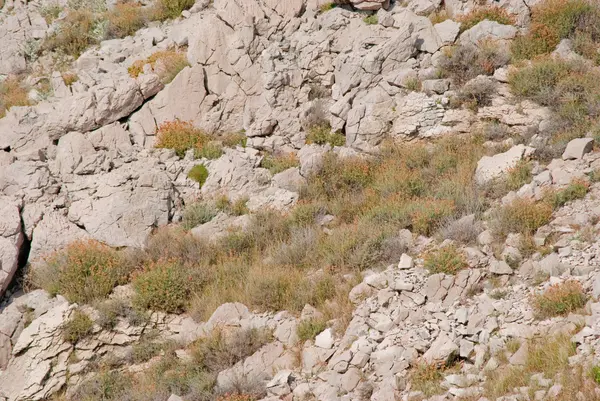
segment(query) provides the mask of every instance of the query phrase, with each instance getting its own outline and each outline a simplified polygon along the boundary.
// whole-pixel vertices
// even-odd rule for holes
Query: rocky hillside
[[[64,401],[203,401],[314,400],[433,401],[600,400],[600,6],[593,0],[243,0],[124,2],[97,0],[0,1],[0,401],[41,400]]]

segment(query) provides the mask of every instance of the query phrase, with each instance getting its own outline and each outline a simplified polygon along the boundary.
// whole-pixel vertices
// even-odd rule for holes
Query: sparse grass
[[[538,319],[544,319],[555,316],[564,316],[585,306],[587,298],[580,283],[576,281],[568,281],[550,286],[544,293],[533,295],[531,302]]]
[[[3,81],[0,81],[0,118],[4,117],[9,109],[14,106],[26,106],[31,105],[28,95],[28,89],[19,77],[15,76],[10,76]]]
[[[149,64],[153,70],[161,79],[164,84],[170,83],[177,75],[180,71],[189,66],[187,59],[186,53],[175,49],[163,50],[154,53],[144,60],[136,60],[128,69],[129,75],[134,78],[138,77],[143,71],[144,65]]]
[[[529,385],[530,377],[536,373],[543,373],[544,377],[553,379],[557,373],[564,372],[569,368],[569,357],[575,354],[576,348],[574,344],[570,341],[570,335],[566,334],[562,334],[552,337],[548,337],[538,338],[530,341],[528,345],[528,352],[524,366],[503,366],[488,373],[488,376],[484,386],[484,396],[490,399],[496,399],[496,398],[510,393],[521,387]]]
[[[137,364],[143,363],[148,361],[158,355],[162,351],[166,348],[167,344],[161,343],[152,338],[146,338],[142,337],[142,338],[132,346],[130,357],[132,363]]]
[[[183,216],[183,221],[182,221],[184,229],[189,230],[200,225],[208,222],[214,218],[217,214],[217,209],[210,203],[201,201],[197,201],[187,206],[184,211]]]
[[[555,209],[557,209],[563,206],[567,203],[574,200],[584,198],[587,193],[589,189],[589,185],[587,182],[579,180],[575,180],[564,189],[547,191],[544,195],[544,200],[548,203]]]
[[[94,323],[87,314],[79,310],[75,310],[69,320],[64,323],[62,327],[63,337],[64,340],[73,344],[88,336],[92,331]]]
[[[104,298],[110,293],[115,286],[126,283],[131,269],[127,261],[122,258],[118,252],[97,242],[91,240],[74,242],[63,250],[55,252],[45,259],[44,265],[33,270],[31,279],[34,285],[44,289],[53,295],[60,294],[66,297],[70,302],[87,303]]]
[[[295,154],[289,153],[290,154],[265,155],[262,160],[260,166],[267,169],[274,175],[290,168],[299,166],[299,162]]]
[[[519,161],[515,166],[510,169],[506,175],[506,187],[508,191],[515,191],[519,189],[524,185],[532,181],[532,166],[530,162],[524,161]]]
[[[297,327],[297,334],[300,341],[304,342],[308,340],[314,340],[315,337],[324,330],[326,329],[327,325],[325,321],[321,320],[311,319],[300,321]]]
[[[424,266],[431,274],[442,273],[452,275],[468,267],[464,254],[458,250],[455,246],[449,245],[428,252],[424,257]]]
[[[215,201],[215,205],[216,209],[230,215],[235,216],[239,216],[244,215],[250,213],[247,207],[248,197],[241,197],[232,202],[230,200],[227,196],[220,196]]]
[[[443,22],[449,19],[450,17],[447,12],[445,8],[442,8],[441,10],[433,12],[434,13],[430,14],[428,18],[430,19],[431,23],[435,25],[436,24]]]
[[[204,144],[208,142],[208,135],[203,131],[194,127],[191,122],[186,122],[178,120],[166,122],[159,126],[156,135],[157,135],[156,148],[162,148],[173,149],[179,157],[185,156],[186,151],[190,149],[196,149],[201,148]]]
[[[411,390],[416,391],[421,391],[425,397],[430,397],[435,395],[444,393],[445,391],[441,384],[444,378],[444,367],[441,367],[435,364],[419,363],[413,368],[409,377],[411,384]]]
[[[66,72],[61,73],[61,76],[65,85],[69,87],[79,80],[79,78],[77,74],[73,72],[68,71]]]
[[[496,234],[502,237],[510,233],[521,233],[525,235],[532,234],[540,227],[548,223],[552,214],[552,207],[544,202],[538,203],[528,200],[519,198],[511,203],[502,207],[496,211],[494,218],[491,223]]]
[[[207,179],[209,174],[208,170],[204,165],[200,164],[193,166],[192,168],[188,173],[188,178],[198,183],[200,188],[203,186]]]
[[[532,7],[532,19],[528,33],[517,38],[513,43],[511,49],[515,59],[532,59],[537,56],[552,52],[561,40],[567,38],[587,37],[593,42],[600,43],[600,8],[597,3],[585,0],[545,0]]]
[[[488,7],[483,7],[475,8],[473,11],[458,18],[458,22],[461,22],[460,32],[463,32],[473,27],[484,20],[494,21],[504,25],[514,25],[515,21],[513,17],[509,15],[505,8],[503,8],[496,6],[492,6]]]
[[[378,23],[378,18],[376,14],[371,14],[373,15],[366,16],[363,18],[363,22],[368,25],[377,25]]]
[[[460,45],[449,48],[443,54],[439,61],[440,75],[451,79],[457,85],[462,85],[468,81],[480,75],[492,75],[496,69],[505,65],[510,61],[510,55],[502,48],[493,43],[484,41],[477,46],[471,45]]]
[[[422,87],[422,81],[417,78],[408,78],[404,83],[404,85],[408,90],[413,91],[420,91]]]
[[[217,141],[209,141],[199,149],[196,150],[194,154],[195,158],[205,158],[211,160],[217,159],[223,155],[223,147],[221,143]]]

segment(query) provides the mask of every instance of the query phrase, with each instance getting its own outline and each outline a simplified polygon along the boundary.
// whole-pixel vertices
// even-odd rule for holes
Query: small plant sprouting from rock
[[[549,203],[555,210],[563,206],[567,203],[574,200],[584,198],[587,193],[589,189],[589,185],[587,182],[580,180],[576,180],[571,183],[565,188],[560,190],[549,191],[545,193],[544,197],[545,201]]]
[[[260,166],[267,169],[274,175],[290,168],[299,166],[299,162],[294,153],[287,154],[265,155],[262,160]]]
[[[189,230],[199,225],[204,224],[208,222],[214,218],[217,214],[217,210],[215,206],[207,202],[202,201],[198,201],[186,206],[183,215],[183,225],[184,229]]]
[[[73,344],[88,336],[92,331],[94,323],[88,315],[83,312],[79,310],[75,310],[69,320],[63,324],[62,331],[63,329],[63,336],[64,340]]]
[[[189,66],[186,54],[175,49],[163,50],[154,53],[144,60],[136,60],[128,69],[129,75],[134,78],[138,77],[143,71],[144,65],[149,64],[153,70],[161,79],[164,84],[170,83],[180,71]]]
[[[433,250],[427,253],[424,258],[424,266],[431,274],[442,273],[452,275],[468,267],[464,256],[454,245],[448,245],[435,250]]]
[[[315,337],[324,330],[326,329],[327,325],[324,320],[316,319],[308,319],[300,322],[297,327],[297,334],[300,341],[304,342],[308,340],[314,340]]]
[[[372,14],[363,18],[363,22],[368,25],[377,25],[378,23],[378,18],[376,14]]]
[[[196,165],[189,171],[188,176],[188,178],[193,180],[197,182],[198,183],[200,188],[203,186],[207,179],[209,174],[207,169],[204,165],[198,164],[200,165]]]

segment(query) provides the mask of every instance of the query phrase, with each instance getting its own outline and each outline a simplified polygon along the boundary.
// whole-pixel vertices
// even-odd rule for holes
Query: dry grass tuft
[[[455,246],[450,245],[443,247],[428,252],[424,257],[424,265],[426,269],[428,269],[431,274],[442,273],[452,275],[468,267],[465,257]]]
[[[513,17],[509,15],[505,8],[503,8],[496,6],[492,6],[488,7],[481,7],[475,9],[469,13],[458,18],[458,20],[461,24],[460,31],[463,32],[471,28],[484,20],[494,21],[504,25],[514,25],[515,21]]]
[[[170,83],[180,71],[189,66],[185,52],[174,50],[162,50],[151,55],[145,60],[136,60],[128,69],[129,75],[134,78],[140,75],[143,71],[144,65],[149,64],[153,70],[161,79],[164,84]]]

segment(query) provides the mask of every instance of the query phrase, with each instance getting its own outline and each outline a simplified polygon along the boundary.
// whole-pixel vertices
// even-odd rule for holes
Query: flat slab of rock
[[[0,197],[0,298],[10,283],[18,267],[19,256],[21,247],[24,241],[24,235],[22,231],[20,212],[20,205],[16,200],[6,197]]]
[[[533,153],[536,149],[523,145],[518,145],[513,147],[506,152],[497,154],[493,156],[485,156],[480,159],[478,163],[475,175],[476,182],[481,185],[500,177],[511,169],[515,167],[519,162]]]

